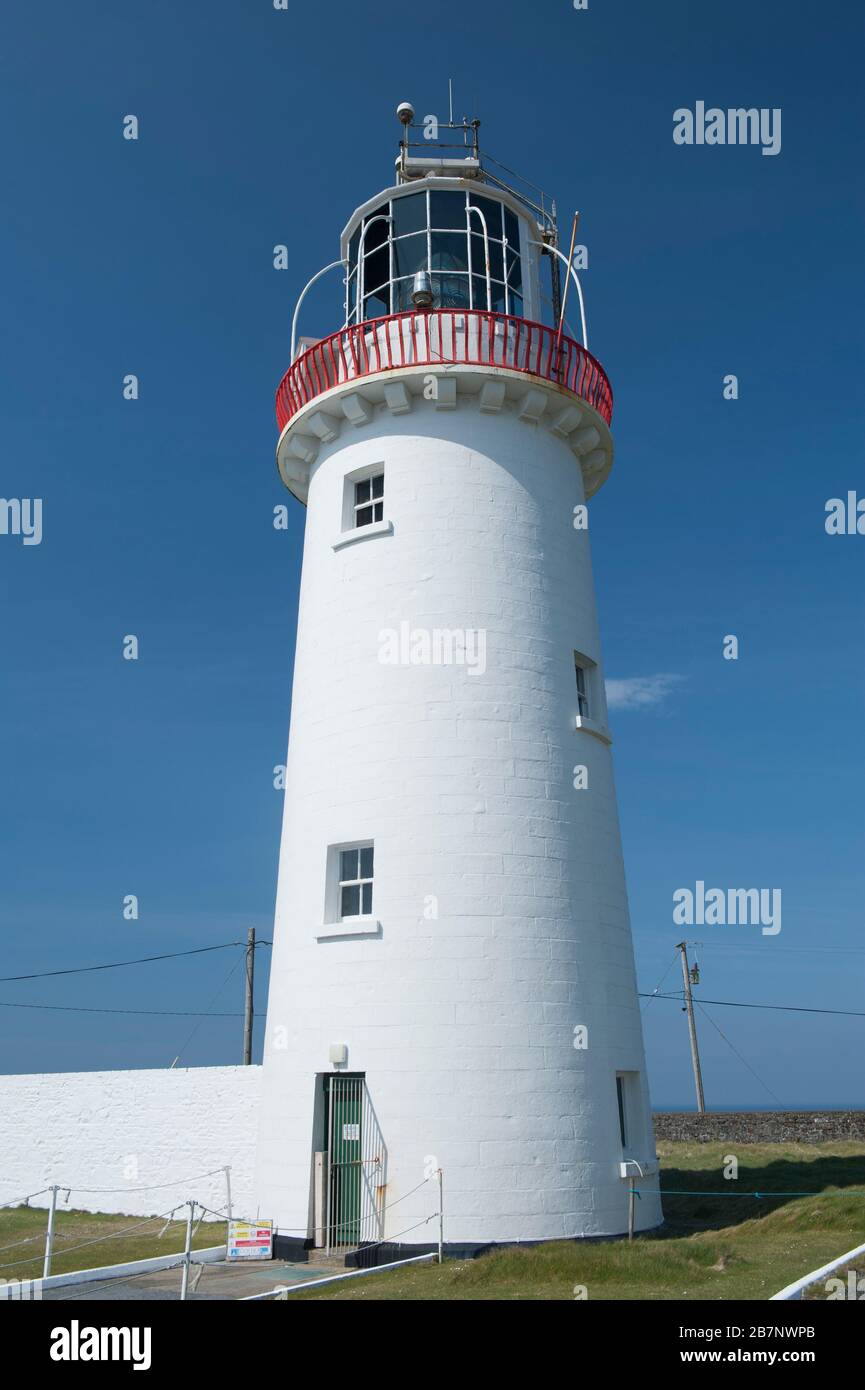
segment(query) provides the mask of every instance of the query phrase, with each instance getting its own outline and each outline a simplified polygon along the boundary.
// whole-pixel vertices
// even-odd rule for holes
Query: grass
[[[164,1234],[165,1217],[146,1218],[133,1216],[96,1214],[74,1211],[57,1211],[51,1273],[55,1274],[182,1252],[185,1245],[186,1219],[171,1222]],[[22,1207],[0,1209],[0,1279],[33,1279],[42,1276],[48,1210]],[[197,1249],[224,1243],[226,1228],[223,1222],[200,1224],[192,1245]]]
[[[661,1144],[662,1188],[685,1193],[664,1198],[666,1227],[635,1240],[600,1243],[555,1242],[531,1249],[504,1249],[471,1261],[417,1267],[362,1279],[292,1297],[321,1300],[574,1300],[576,1286],[585,1286],[589,1300],[764,1300],[798,1277],[865,1241],[865,1144],[853,1141],[815,1145]],[[724,1158],[735,1150],[740,1166],[736,1182],[722,1178]],[[759,1199],[728,1194],[748,1191],[768,1194]],[[779,1195],[793,1192],[809,1192],[804,1198]]]

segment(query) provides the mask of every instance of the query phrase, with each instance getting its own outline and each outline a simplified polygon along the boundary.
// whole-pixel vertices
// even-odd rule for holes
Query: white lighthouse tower
[[[278,1245],[393,1252],[432,1247],[442,1231],[445,1249],[470,1250],[490,1243],[620,1235],[628,1229],[630,1200],[638,1231],[658,1225],[661,1214],[584,504],[605,481],[611,465],[611,391],[604,370],[586,349],[582,296],[545,199],[508,185],[479,153],[477,121],[444,127],[439,146],[420,139],[407,104],[394,184],[356,210],[343,231],[344,325],[322,340],[303,340],[277,393],[279,472],[307,511],[267,1028],[257,1176],[258,1212],[277,1221]],[[561,317],[562,264],[579,335]]]

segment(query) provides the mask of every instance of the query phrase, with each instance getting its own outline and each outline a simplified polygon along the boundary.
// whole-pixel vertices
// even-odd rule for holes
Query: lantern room
[[[475,309],[540,320],[537,267],[542,229],[511,194],[472,180],[445,177],[432,173],[403,185],[387,189],[355,212],[342,235],[341,251],[347,265],[345,315],[347,325],[423,307],[438,309]]]

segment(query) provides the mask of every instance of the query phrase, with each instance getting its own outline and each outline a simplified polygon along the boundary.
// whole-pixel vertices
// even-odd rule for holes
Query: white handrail
[[[575,271],[573,265],[563,253],[553,246],[535,241],[529,243],[557,256],[567,268],[574,282],[579,299],[583,347],[588,351],[588,342],[585,309],[583,295],[580,283]]]
[[[865,1254],[865,1245],[864,1243],[827,1264],[813,1271],[787,1286],[777,1293],[773,1295],[769,1301],[790,1301],[800,1299],[805,1289],[844,1265],[861,1255]]]
[[[291,334],[290,363],[294,363],[296,339],[296,328],[299,311],[308,291],[325,273],[340,265],[348,269],[348,262],[341,260],[337,260],[324,267],[311,277],[302,291],[296,303],[292,319]]]
[[[469,204],[467,210],[467,230],[470,238],[471,233],[469,221],[469,214],[473,212],[481,218],[484,239],[485,255],[485,264],[487,299],[487,311],[491,312],[491,280],[489,246],[488,230],[485,216],[481,209]],[[469,241],[469,250],[471,245]]]
[[[393,225],[393,217],[388,214],[377,214],[363,223],[359,240],[357,262],[358,281],[355,311],[355,322],[360,324],[364,310],[364,260],[365,238],[367,230],[377,221],[385,221]],[[390,286],[391,272],[389,259],[388,276],[388,284]],[[388,237],[388,246],[391,241]]]

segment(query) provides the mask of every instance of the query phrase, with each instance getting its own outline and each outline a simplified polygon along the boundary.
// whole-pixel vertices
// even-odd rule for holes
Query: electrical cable
[[[5,977],[0,977],[0,982],[8,982],[92,972],[164,960],[173,959],[242,946],[247,949],[247,942],[236,941],[175,953],[170,953],[125,961],[108,963],[86,967],[80,967],[48,971]],[[255,945],[272,945],[272,941],[262,940]]]
[[[796,1012],[851,1017],[865,1017],[865,1012],[830,1009],[801,1006],[787,1006],[735,1001],[725,1001],[714,999],[709,999],[704,1001],[698,1001],[720,1006],[759,1009],[777,1011]],[[666,994],[648,995],[639,992],[638,997],[645,998],[657,997],[681,1002],[684,994]]]
[[[768,1085],[756,1072],[725,1035],[712,1017],[704,1007],[701,1001],[695,1001],[702,1012],[737,1057],[782,1109],[785,1107],[780,1099]]]

